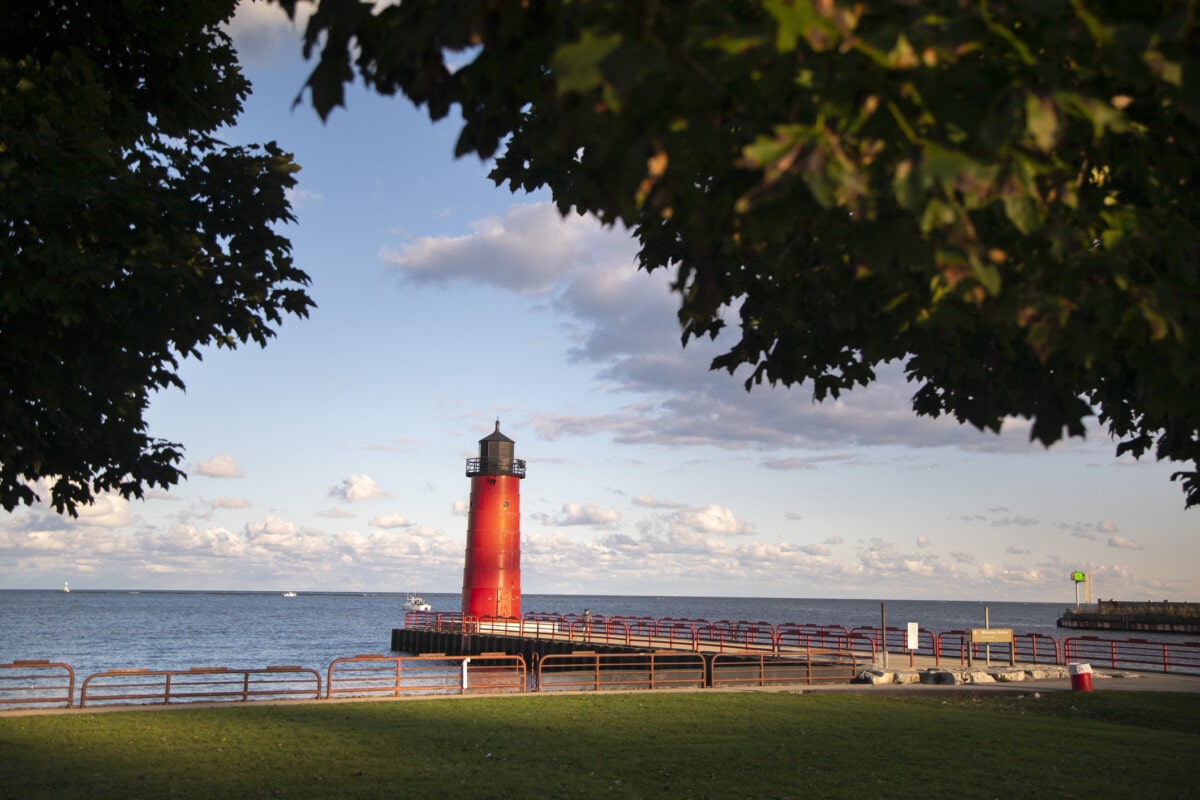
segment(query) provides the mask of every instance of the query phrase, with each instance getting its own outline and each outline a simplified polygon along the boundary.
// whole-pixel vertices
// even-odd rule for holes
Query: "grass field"
[[[729,798],[874,797],[905,798],[1200,798],[1200,696],[1163,693],[1055,693],[1036,698],[957,692],[918,696],[712,692],[678,693],[629,692],[599,695],[521,696],[384,702],[314,703],[0,717],[0,798],[464,798],[659,797]]]

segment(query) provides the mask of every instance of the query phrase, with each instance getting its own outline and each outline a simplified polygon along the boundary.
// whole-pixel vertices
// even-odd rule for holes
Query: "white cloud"
[[[293,209],[298,209],[306,206],[319,204],[323,197],[321,193],[311,190],[298,187],[286,190],[286,197]]]
[[[553,516],[547,515],[543,517],[544,524],[559,526],[611,526],[620,521],[622,515],[616,510],[603,508],[596,504],[582,505],[578,503],[565,503],[558,515]]]
[[[93,504],[79,506],[77,524],[83,526],[95,526],[109,528],[123,527],[130,523],[130,512],[129,503],[118,495],[104,494],[96,497]]]
[[[396,250],[384,250],[381,256],[408,280],[419,283],[450,283],[465,281],[487,284],[529,295],[542,295],[550,291],[568,270],[582,268],[595,260],[588,243],[605,232],[594,218],[575,215],[562,218],[552,203],[513,205],[503,216],[486,218],[473,224],[473,233],[461,236],[420,237]]]
[[[657,508],[670,509],[686,508],[686,504],[677,503],[669,499],[660,499],[651,495],[643,494],[639,494],[631,500],[632,504],[639,507],[655,509]]]
[[[248,499],[235,497],[222,497],[211,501],[210,507],[214,509],[238,509],[250,507],[250,502]]]
[[[233,457],[228,455],[217,455],[210,459],[199,463],[196,468],[196,474],[217,478],[228,478],[243,477]]]
[[[315,516],[331,519],[340,519],[351,518],[355,516],[353,513],[340,508],[334,508],[316,512]]]
[[[330,489],[329,495],[343,499],[349,502],[359,502],[388,495],[380,488],[370,476],[352,474],[345,478],[341,484]]]
[[[726,507],[714,504],[678,511],[669,518],[670,529],[677,532],[690,532],[714,534],[724,536],[741,536],[754,534],[754,526],[738,520],[732,510]]]
[[[934,566],[929,560],[915,559],[905,559],[900,563],[904,573],[917,575],[926,576],[934,574]]]
[[[202,529],[190,524],[180,524],[172,527],[155,541],[146,543],[152,547],[153,559],[160,562],[166,561],[179,563],[185,560],[198,559],[240,559],[249,557],[250,553],[244,538],[222,527]]]
[[[726,508],[715,504],[650,515],[636,523],[618,522],[616,528],[602,527],[584,541],[555,530],[542,535],[523,532],[522,563],[526,592],[545,592],[559,586],[643,585],[650,572],[659,591],[720,595],[752,584],[764,595],[793,593],[797,581],[831,595],[863,596],[870,586],[876,592],[939,582],[966,596],[984,596],[1009,586],[1054,597],[1066,572],[1057,562],[1036,565],[978,563],[976,555],[955,549],[943,561],[916,546],[905,552],[882,538],[863,543],[856,556],[835,560],[830,543],[842,543],[841,536],[828,537],[824,544],[763,540],[744,533],[749,526]],[[405,586],[455,587],[462,569],[462,538],[423,524],[384,528],[403,519],[398,513],[375,516],[364,530],[316,531],[279,516],[268,516],[233,530],[217,525],[175,524],[159,535],[144,530],[131,534],[93,524],[64,522],[55,515],[23,513],[0,524],[0,581],[18,575],[43,574],[42,584],[92,573],[122,576],[127,585],[213,587],[214,568],[221,575],[219,585],[234,587],[292,586],[303,576],[303,589],[368,584],[371,588]],[[1174,596],[1173,586],[1137,577],[1125,565],[1082,565],[1108,593],[1153,596]],[[581,521],[596,510],[581,505],[572,512]],[[1028,554],[1013,546],[1010,557]]]
[[[992,526],[997,527],[1017,526],[1022,527],[1030,527],[1038,524],[1038,520],[1032,517],[1018,516],[1006,516],[992,521]]]
[[[247,523],[245,527],[246,540],[257,545],[269,547],[290,544],[295,540],[297,529],[294,523],[269,515],[263,522],[255,522]]]
[[[906,554],[899,552],[894,544],[874,537],[859,554],[860,563],[866,572],[880,576],[911,575],[919,575],[924,576],[933,575],[938,567],[938,557],[934,555],[924,555]]]
[[[917,547],[922,549],[930,547],[932,543],[929,537],[925,536],[917,537],[916,542]]]
[[[368,524],[373,527],[389,529],[409,526],[410,524],[407,518],[400,514],[396,513],[377,516],[371,519]]]
[[[1108,546],[1113,548],[1131,550],[1144,550],[1143,546],[1136,542],[1121,536],[1115,536],[1108,539]]]
[[[270,62],[279,56],[281,52],[290,50],[293,56],[300,55],[302,44],[302,31],[315,6],[307,1],[297,5],[297,23],[292,22],[278,5],[271,3],[240,0],[235,14],[226,29],[233,41],[240,60],[247,63],[260,64]]]
[[[842,464],[857,459],[855,455],[848,454],[827,455],[766,459],[761,462],[761,466],[775,470],[814,470],[826,466]]]

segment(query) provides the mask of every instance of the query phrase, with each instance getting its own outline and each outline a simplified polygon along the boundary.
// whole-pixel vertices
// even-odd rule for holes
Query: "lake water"
[[[288,599],[277,593],[194,592],[48,591],[0,590],[0,664],[20,659],[46,659],[71,665],[79,678],[111,668],[184,669],[195,666],[255,668],[279,664],[301,665],[323,672],[333,659],[360,654],[389,652],[391,629],[404,626],[403,596],[386,594],[303,594]],[[761,598],[558,596],[526,594],[522,599],[522,610],[580,614],[586,607],[595,615],[718,620],[879,627],[882,601]],[[888,627],[903,627],[911,621],[934,633],[983,626],[986,612],[992,627],[1011,627],[1018,633],[1037,633],[1059,637],[1069,635],[1054,624],[1066,605],[1054,603],[895,601],[886,601]],[[435,611],[458,611],[461,599],[456,595],[425,595]]]

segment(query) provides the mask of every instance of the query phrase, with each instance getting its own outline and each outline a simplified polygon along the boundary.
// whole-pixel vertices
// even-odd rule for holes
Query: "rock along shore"
[[[856,683],[873,685],[888,684],[903,684],[952,685],[1010,683],[1069,678],[1068,669],[1062,665],[1020,665],[1006,666],[902,669],[888,670],[873,667],[861,671],[856,679]],[[1115,677],[1133,677],[1137,674],[1118,671],[1093,671],[1094,679],[1103,679]]]

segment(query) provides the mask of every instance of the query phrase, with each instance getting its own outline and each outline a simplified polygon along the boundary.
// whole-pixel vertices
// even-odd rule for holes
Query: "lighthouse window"
[[[509,505],[508,501],[504,501],[502,505],[503,508],[507,508],[510,506]]]

